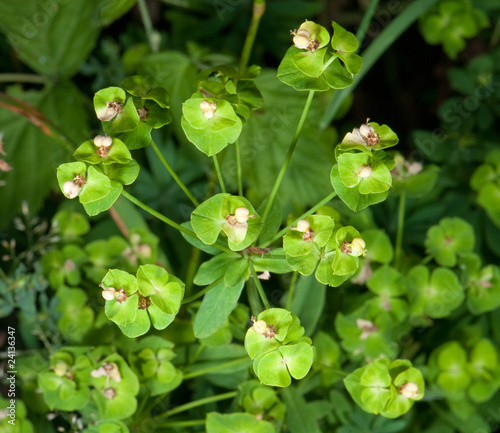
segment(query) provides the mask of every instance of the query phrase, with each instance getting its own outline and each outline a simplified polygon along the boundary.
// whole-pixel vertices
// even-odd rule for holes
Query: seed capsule
[[[358,171],[358,176],[361,178],[367,178],[371,176],[372,174],[372,168],[369,166],[361,166]]]
[[[63,185],[63,191],[66,197],[70,199],[76,198],[81,189],[81,187],[77,185],[77,184],[70,180],[66,181]]]
[[[417,384],[413,382],[409,382],[399,387],[399,394],[407,398],[413,398],[417,397],[419,393],[418,386]]]
[[[217,106],[215,102],[210,102],[206,100],[205,100],[200,103],[200,108],[202,109],[203,113],[207,119],[210,119],[214,117]]]
[[[112,287],[108,287],[102,291],[102,297],[106,300],[113,300],[116,296],[116,292],[114,288]]]
[[[310,225],[308,221],[304,219],[297,221],[297,226],[296,230],[304,233],[310,229]]]
[[[235,218],[238,223],[243,223],[247,222],[250,217],[249,212],[249,210],[245,207],[240,207],[236,209],[234,215]]]
[[[94,138],[94,144],[98,147],[103,147],[101,146],[107,147],[111,146],[112,142],[112,138],[108,136],[103,136],[99,135]]]

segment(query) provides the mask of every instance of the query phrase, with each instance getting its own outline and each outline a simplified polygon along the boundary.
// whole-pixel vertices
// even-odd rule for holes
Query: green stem
[[[222,276],[214,282],[204,288],[192,296],[184,299],[181,304],[186,304],[195,300],[202,296],[207,292],[216,286],[224,280],[224,276]]]
[[[43,84],[46,82],[46,78],[35,74],[15,73],[2,73],[0,76],[0,82],[18,82]]]
[[[254,284],[248,284],[251,282],[247,281],[246,287],[247,291],[247,295],[252,315],[257,316],[264,309],[259,296],[256,288]]]
[[[214,372],[222,369],[230,367],[250,361],[249,357],[243,357],[245,358],[240,358],[229,361],[221,364],[217,364],[207,368],[194,371],[190,373],[184,374],[183,379],[184,380],[190,379]]]
[[[296,225],[298,221],[314,213],[321,207],[333,199],[337,195],[334,191],[327,196],[299,217],[293,221],[290,225],[284,228],[279,232],[269,241],[267,241],[265,245],[261,245],[261,248],[267,247],[280,238],[290,230],[290,226]]]
[[[148,9],[146,4],[146,0],[138,0],[138,4],[141,16],[150,47],[153,52],[157,52],[158,48],[154,41],[155,37],[154,36],[154,31]]]
[[[401,190],[399,202],[398,220],[398,224],[396,240],[395,253],[394,263],[396,269],[399,269],[402,253],[402,243],[404,230],[405,210],[405,192]]]
[[[190,257],[188,267],[186,272],[185,281],[186,285],[185,290],[185,296],[191,294],[193,284],[193,280],[198,268],[199,261],[201,254],[201,250],[193,246]]]
[[[356,38],[359,40],[359,45],[362,46],[367,30],[376,8],[378,6],[379,0],[372,0],[369,6],[364,15],[359,28],[356,34]]]
[[[239,141],[240,140],[236,140],[235,145],[236,154],[237,172],[238,193],[238,195],[243,196],[242,174],[240,150]]]
[[[175,421],[163,423],[156,425],[157,428],[172,428],[187,427],[194,426],[205,425],[206,421],[205,419],[200,419],[202,420],[193,420],[179,421]]]
[[[161,414],[154,417],[153,419],[157,419],[166,418],[173,415],[189,410],[193,408],[205,405],[210,403],[228,399],[236,397],[235,396],[239,393],[236,391],[226,393],[217,395],[201,399],[184,404],[176,407]]]
[[[263,288],[260,280],[259,280],[252,261],[250,259],[249,261],[249,265],[253,280],[257,288],[257,290],[265,308],[266,309],[270,309],[270,305],[266,295]]]
[[[265,208],[262,218],[263,223],[265,224],[266,219],[276,196],[281,183],[290,161],[302,130],[310,107],[315,93],[312,89],[309,94],[300,119],[296,129],[296,131],[284,161],[277,178],[273,187]]]
[[[159,149],[152,139],[151,141],[151,146],[154,151],[171,176],[195,206],[199,206],[199,203],[194,197],[169,164],[161,153]]]
[[[176,223],[172,220],[166,217],[160,213],[154,210],[124,190],[120,193],[127,199],[140,208],[149,213],[168,225],[189,236],[199,240],[196,234],[192,231]],[[212,246],[226,252],[232,252],[229,248],[223,246],[216,243],[212,245]]]
[[[254,0],[252,17],[250,25],[247,34],[242,52],[239,65],[239,71],[242,75],[248,63],[257,32],[259,27],[260,21],[265,11],[266,5],[265,0]]]
[[[400,35],[408,28],[424,13],[435,4],[439,0],[417,0],[411,4],[391,22],[387,26],[369,46],[362,54],[363,62],[363,67],[358,75],[355,76],[353,84],[345,89],[335,91],[331,100],[320,121],[320,129],[324,129],[328,127],[330,123],[335,116],[345,100],[354,90],[364,76]]]
[[[298,276],[298,272],[293,272],[292,277],[290,284],[287,298],[286,309],[291,312],[291,308],[293,300],[293,296]]]
[[[219,164],[218,160],[217,155],[213,155],[214,166],[216,171],[221,189],[223,193],[226,193],[226,190],[222,174]]]

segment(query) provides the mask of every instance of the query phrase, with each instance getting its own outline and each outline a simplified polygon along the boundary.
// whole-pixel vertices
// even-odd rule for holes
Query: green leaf
[[[301,379],[305,377],[311,368],[314,355],[313,349],[310,344],[304,343],[295,344],[279,347],[279,350],[288,369],[292,377],[296,379]],[[263,367],[262,362],[259,365],[259,373]]]
[[[433,226],[428,230],[425,242],[427,250],[435,259],[442,266],[454,267],[457,262],[457,255],[462,255],[473,251],[475,240],[475,236],[472,226],[460,218],[456,217],[452,218],[443,218],[438,225]]]
[[[206,338],[213,334],[222,327],[235,307],[243,289],[244,281],[240,281],[237,285],[228,287],[222,282],[217,285],[205,294],[200,308],[196,314],[193,325],[194,334],[198,338]]]
[[[218,153],[229,144],[237,140],[241,132],[242,126],[241,121],[234,111],[230,103],[222,99],[214,101],[202,98],[191,98],[183,104],[183,115],[181,123],[186,136],[197,148],[208,156],[212,156]],[[200,105],[203,101],[214,102],[217,106],[213,118],[207,118],[204,113]]]
[[[330,89],[330,86],[326,80],[322,75],[317,78],[315,77],[309,76],[304,73],[295,65],[293,60],[296,55],[304,52],[292,45],[288,50],[279,66],[277,75],[279,80],[299,91],[313,90],[318,91],[325,91]],[[316,59],[316,57],[312,57],[312,59]]]
[[[291,308],[291,312],[300,317],[307,336],[312,336],[323,312],[326,299],[326,289],[324,285],[320,284],[313,278],[298,277],[300,278],[298,279],[293,297]]]
[[[139,336],[143,335],[148,332],[151,326],[151,321],[149,316],[146,310],[138,309],[134,321],[126,324],[118,324],[118,326],[125,336],[131,338],[135,338]],[[137,309],[137,303],[136,306]]]
[[[158,307],[163,313],[176,315],[180,308],[184,293],[184,283],[174,276],[170,276],[166,270],[156,265],[149,264],[140,266],[137,272],[137,277],[139,292],[144,296],[148,296],[152,303]]]
[[[407,275],[408,281],[409,296],[413,310],[417,314],[426,314],[432,318],[440,318],[449,316],[451,312],[460,306],[464,299],[464,291],[457,277],[451,270],[444,268],[438,268],[433,270],[432,274],[429,279],[429,270],[425,266],[419,265],[411,269]]]
[[[315,419],[304,398],[301,393],[298,392],[297,389],[292,386],[281,390],[280,394],[287,408],[286,415],[286,423],[291,433],[321,433],[322,430],[319,428],[317,420]]]
[[[357,212],[371,205],[384,201],[388,195],[388,191],[375,194],[361,194],[359,190],[359,185],[352,188],[348,188],[343,184],[339,174],[339,169],[338,164],[335,164],[332,169],[330,178],[333,188],[343,202],[353,211]]]
[[[275,430],[272,424],[266,421],[259,421],[254,415],[247,413],[243,413],[221,414],[212,412],[207,415],[206,422],[206,429],[207,433],[274,433]]]
[[[299,70],[306,75],[314,78],[318,78],[323,72],[324,60],[327,50],[326,47],[313,52],[300,50],[292,56],[292,61],[295,67]]]
[[[93,49],[103,24],[100,17],[100,2],[96,0],[76,0],[69,2],[62,2],[42,3],[26,1],[19,3],[2,2],[0,6],[0,28],[7,38],[21,60],[31,67],[35,72],[48,76],[57,76],[61,78],[66,78],[75,74]]]
[[[113,180],[112,179],[111,184],[112,189],[105,195],[99,198],[88,203],[84,203],[80,200],[83,205],[85,210],[89,216],[93,216],[105,211],[109,209],[113,205],[120,195],[123,189],[123,185]],[[94,169],[93,167],[89,167],[89,171]]]
[[[108,177],[98,171],[93,167],[89,165],[87,173],[86,182],[81,191],[79,196],[81,204],[85,204],[100,200],[105,197],[111,192],[112,188],[111,182]]]
[[[248,260],[243,258],[230,264],[225,274],[224,279],[224,284],[228,287],[235,286],[242,282],[244,283],[246,279],[247,273],[249,266]]]
[[[332,22],[333,30],[334,32],[331,41],[331,45],[334,50],[347,53],[351,53],[356,51],[359,47],[359,43],[355,35],[345,29],[335,22]]]
[[[258,361],[256,373],[261,383],[269,386],[288,387],[291,383],[291,378],[283,357],[278,351],[273,351],[262,356]]]
[[[111,180],[115,180],[123,185],[129,185],[133,183],[136,179],[139,173],[140,168],[138,163],[134,159],[125,164],[111,164],[106,167],[107,175]]]
[[[241,259],[241,255],[236,253],[226,253],[224,252],[219,254],[207,261],[201,264],[193,280],[194,284],[200,286],[207,285],[212,283],[224,275],[231,264]]]
[[[406,287],[404,278],[396,269],[386,265],[377,269],[367,283],[367,287],[373,292],[381,296],[395,297],[403,295],[406,291]]]
[[[366,387],[381,387],[388,388],[392,381],[391,377],[386,364],[378,361],[374,361],[365,367],[363,372],[360,377],[360,384]]]

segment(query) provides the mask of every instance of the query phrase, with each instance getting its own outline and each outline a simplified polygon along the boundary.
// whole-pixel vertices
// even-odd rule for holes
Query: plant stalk
[[[306,118],[314,96],[315,92],[314,90],[310,90],[309,94],[300,119],[296,129],[295,134],[291,143],[288,151],[284,161],[274,185],[271,192],[264,211],[262,219],[264,225],[268,215],[282,181],[285,173],[289,164],[305,122]]]
[[[401,260],[402,252],[402,243],[404,230],[405,210],[406,201],[405,200],[405,191],[403,190],[400,195],[399,202],[398,219],[398,223],[396,240],[395,253],[394,263],[396,269],[399,269]]]
[[[192,231],[182,226],[158,212],[154,210],[136,198],[126,191],[122,190],[121,194],[127,199],[140,208],[149,213],[168,225],[187,235],[196,239],[199,239],[196,234]],[[232,252],[229,248],[214,243],[212,246],[226,252]]]
[[[154,417],[153,419],[167,418],[168,417],[191,409],[197,407],[205,405],[210,403],[228,399],[233,398],[239,393],[236,391],[226,393],[217,395],[201,399],[184,404],[176,407],[159,415]]]
[[[138,5],[143,23],[149,44],[152,52],[158,52],[158,47],[154,40],[155,39],[153,26],[147,5],[145,0],[138,0]]]
[[[177,421],[167,422],[156,425],[157,428],[170,428],[189,427],[194,426],[205,425],[206,422],[204,418],[200,420],[195,420]]]
[[[292,222],[291,226],[296,225],[298,221],[314,213],[321,207],[333,199],[337,195],[334,191],[327,196],[310,209],[303,214]],[[267,241],[265,245],[261,245],[261,248],[267,247],[280,238],[289,231],[290,227],[288,225],[279,232],[269,241]]]
[[[250,56],[257,32],[259,27],[260,21],[265,11],[266,5],[265,0],[254,0],[253,7],[252,17],[251,21],[246,37],[240,60],[239,67],[239,71],[242,75],[248,63]]]
[[[249,261],[249,265],[253,280],[257,288],[257,290],[265,308],[266,309],[270,309],[270,305],[264,290],[255,270],[255,268],[252,261],[250,259]]]
[[[190,373],[184,374],[183,379],[185,380],[193,378],[207,374],[229,367],[240,364],[245,361],[247,362],[251,360],[247,357],[242,358],[238,358],[224,363],[219,364],[199,370]]]
[[[356,34],[356,38],[358,39],[360,47],[362,46],[367,30],[376,8],[378,6],[379,0],[372,0],[364,15],[359,28]]]
[[[172,168],[161,153],[159,149],[152,139],[151,141],[151,146],[154,151],[171,176],[195,206],[199,206],[199,203],[191,193]]]
[[[223,193],[226,193],[226,189],[223,178],[221,170],[219,164],[218,160],[217,155],[213,155],[214,166],[218,177],[219,183],[220,186]]]
[[[292,301],[293,303],[293,297],[298,276],[298,272],[294,271],[296,272],[293,272],[292,277],[289,288],[286,305],[286,309],[291,312]]]
[[[222,276],[214,282],[204,288],[192,296],[184,299],[181,304],[186,304],[195,300],[202,296],[207,292],[219,284],[224,281],[224,276]]]
[[[35,74],[17,73],[0,73],[0,82],[13,82],[22,83],[20,82],[29,83],[43,84],[47,82],[46,78]]]
[[[237,172],[238,193],[238,195],[243,196],[242,174],[241,160],[240,151],[239,140],[236,140],[235,145],[236,156]]]

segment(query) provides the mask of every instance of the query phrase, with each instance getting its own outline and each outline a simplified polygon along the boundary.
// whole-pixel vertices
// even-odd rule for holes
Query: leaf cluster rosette
[[[286,387],[291,384],[291,377],[298,379],[305,377],[311,368],[314,356],[314,350],[311,339],[303,335],[305,331],[296,315],[284,309],[276,308],[271,308],[259,314],[253,326],[247,330],[244,343],[245,348],[250,358],[254,360],[253,365],[254,371],[261,383],[271,386]],[[262,334],[256,330],[256,322],[267,325],[267,332]]]
[[[380,359],[356,370],[347,376],[344,380],[346,388],[353,399],[365,412],[379,414],[387,418],[396,418],[408,412],[415,402],[424,397],[425,385],[421,372],[412,366],[410,360],[396,360],[392,362],[386,359]]]
[[[473,226],[462,219],[457,217],[452,218],[444,218],[440,220],[439,224],[433,226],[428,229],[425,242],[426,250],[436,261],[439,265],[449,267],[455,267],[459,257],[469,253],[473,251],[475,243],[475,236]]]
[[[484,338],[479,340],[467,350],[463,345],[456,341],[447,342],[440,346],[431,353],[426,371],[426,375],[448,402],[451,410],[461,419],[465,419],[477,411],[476,405],[488,401],[500,388],[500,353],[497,347],[489,340]]]
[[[97,117],[102,121],[103,128],[106,133],[122,140],[130,150],[142,148],[148,146],[151,140],[151,133],[153,129],[157,129],[170,123],[172,119],[169,111],[170,99],[166,89],[159,87],[153,87],[148,76],[135,75],[126,78],[121,82],[121,87],[111,87],[100,90],[94,95],[94,106]]]
[[[284,236],[283,245],[288,265],[294,270],[303,275],[311,275],[315,270],[315,278],[323,284],[337,287],[352,276],[359,268],[359,257],[362,253],[350,250],[349,246],[356,239],[361,240],[361,234],[351,226],[342,227],[334,231],[334,221],[331,217],[324,215],[312,215],[305,218],[311,230],[305,234],[298,230],[291,230]]]
[[[77,245],[73,244],[68,244],[59,249],[55,249],[46,253],[42,258],[41,263],[45,274],[48,278],[50,286],[55,289],[65,285],[76,286],[80,284],[81,280],[81,268],[87,257],[85,251]]]
[[[397,356],[397,352],[394,347],[393,336],[409,331],[411,328],[406,318],[408,314],[407,310],[383,310],[384,302],[383,298],[373,297],[364,302],[362,306],[350,313],[346,314],[338,312],[335,319],[335,329],[341,340],[341,346],[348,353],[349,357],[354,360],[365,359],[375,359],[382,356]],[[405,302],[397,298],[396,302]]]
[[[67,411],[71,411],[80,410],[86,407],[90,398],[90,373],[92,369],[92,362],[86,354],[87,350],[85,347],[66,347],[51,355],[50,360],[50,370],[40,373],[38,377],[38,385],[44,397],[44,400],[51,410],[57,409]]]
[[[201,203],[191,214],[191,222],[192,228],[200,240],[207,245],[213,245],[217,240],[222,230],[227,237],[229,248],[234,251],[239,251],[248,247],[258,238],[262,224],[262,220],[248,200],[241,196],[235,196],[225,193],[220,193]],[[248,209],[249,215],[248,221],[241,223],[237,222],[233,217],[237,208],[244,208]]]
[[[110,160],[105,162],[97,153],[97,149],[92,140],[83,143],[77,150],[74,156],[82,161],[62,164],[58,167],[57,172],[58,183],[63,194],[70,198],[74,198],[64,190],[69,181],[76,185],[78,199],[89,216],[96,215],[109,209],[114,203],[123,189],[123,185],[133,184],[139,173],[139,166],[136,161],[132,159],[129,150],[119,139],[113,139],[110,152],[113,158],[113,162]],[[116,143],[116,152],[113,150]]]
[[[170,274],[164,269],[155,265],[141,265],[135,276],[123,271],[115,269],[110,269],[102,281],[101,285],[103,292],[111,292],[115,297],[106,300],[105,313],[110,320],[117,324],[123,333],[130,338],[136,337],[145,334],[150,328],[152,324],[155,329],[164,330],[174,319],[180,308],[184,294],[184,283],[176,277]]]
[[[461,305],[465,297],[464,289],[457,276],[452,270],[442,267],[435,268],[431,271],[428,267],[422,265],[418,265],[410,269],[407,275],[408,292],[410,303],[412,316],[416,316],[432,318],[442,318],[447,317],[456,309]]]
[[[137,406],[137,402],[136,395],[138,394],[140,385],[137,377],[124,359],[118,353],[112,353],[98,362],[91,374],[92,397],[99,410],[100,419],[114,419],[119,420],[127,418],[131,416],[136,412]],[[104,369],[105,365],[112,368],[114,374],[105,374]],[[97,348],[95,352],[100,351]]]
[[[486,212],[493,223],[500,228],[500,150],[492,150],[486,157],[484,163],[475,170],[470,181],[471,188],[477,192],[477,202]]]
[[[343,89],[353,84],[353,76],[360,72],[362,65],[362,59],[356,52],[360,44],[354,35],[332,21],[333,35],[330,40],[330,34],[324,27],[311,21],[305,21],[299,28],[293,32],[295,45],[289,48],[278,69],[278,78],[284,83],[300,91],[312,90],[319,91],[326,91],[330,89]],[[304,40],[304,44],[297,42],[297,38]]]
[[[238,139],[242,129],[242,122],[231,103],[222,97],[208,96],[199,91],[190,96],[192,97],[183,103],[182,110],[181,126],[188,140],[192,143],[202,152],[209,156],[214,156],[225,148],[228,144],[233,143]],[[209,111],[203,111],[205,106],[209,107]]]
[[[136,373],[141,383],[149,389],[151,396],[155,396],[165,394],[176,388],[181,384],[183,375],[181,371],[174,366],[171,361],[176,356],[173,350],[174,344],[169,341],[157,336],[149,336],[142,339],[133,349],[128,356],[129,364]]]
[[[232,106],[236,114],[241,118],[243,122],[249,118],[253,111],[259,109],[262,105],[263,101],[263,97],[256,85],[254,80],[259,76],[261,68],[259,66],[253,65],[241,72],[231,65],[222,65],[206,69],[200,72],[198,79],[198,88],[203,95],[214,98],[217,100],[222,99],[227,100]]]
[[[489,21],[488,17],[483,10],[474,7],[473,3],[469,0],[440,0],[437,4],[426,13],[421,16],[420,21],[420,30],[427,43],[434,45],[441,44],[445,52],[450,58],[455,59],[458,53],[464,49],[466,45],[466,39],[473,38],[484,28],[489,26]]]
[[[496,309],[500,306],[500,270],[498,266],[494,265],[489,265],[482,267],[481,259],[479,255],[472,253],[460,258],[460,266],[464,271],[464,276],[467,282],[466,287],[467,292],[466,297],[466,303],[470,312],[475,315],[480,315],[486,312],[492,311]]]
[[[359,128],[355,128],[352,133],[347,133],[341,142],[336,147],[335,151],[337,163],[333,167],[330,174],[331,184],[341,200],[352,210],[356,212],[369,206],[385,200],[392,185],[392,176],[391,171],[394,167],[395,160],[393,155],[382,150],[398,144],[398,136],[386,125],[380,125],[374,122],[368,122]]]
[[[253,415],[258,418],[267,420],[275,427],[276,431],[280,431],[284,421],[286,412],[286,406],[279,398],[275,390],[267,386],[261,384],[255,380],[250,380],[239,384],[238,405],[243,408],[245,412]]]

